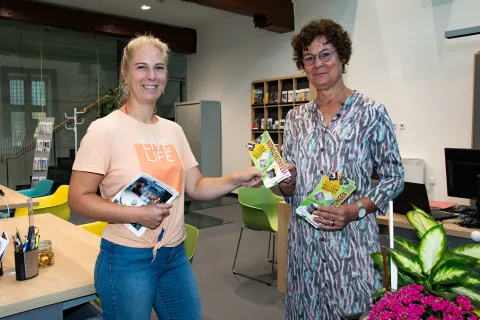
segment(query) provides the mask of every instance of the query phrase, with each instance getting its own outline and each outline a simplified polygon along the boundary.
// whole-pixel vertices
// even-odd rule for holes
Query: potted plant
[[[104,117],[113,111],[119,108],[119,98],[118,93],[119,87],[109,88],[102,96],[102,98],[98,103],[98,111],[97,109],[98,114],[97,118],[101,118]]]
[[[428,214],[415,206],[406,216],[409,222],[416,231],[420,241],[416,243],[397,236],[394,237],[395,249],[384,247],[388,254],[376,252],[371,255],[374,261],[382,267],[389,278],[388,263],[384,265],[384,259],[392,259],[398,270],[398,291],[393,292],[383,288],[374,294],[375,299],[381,298],[373,307],[368,319],[387,319],[382,317],[382,313],[393,311],[392,309],[405,311],[404,306],[411,305],[411,312],[417,311],[417,315],[411,319],[443,319],[478,319],[473,314],[480,314],[480,274],[472,270],[480,266],[480,244],[465,244],[451,250],[447,249],[447,236],[443,224],[438,223]],[[449,315],[452,309],[456,316]],[[464,313],[460,318],[460,308]]]

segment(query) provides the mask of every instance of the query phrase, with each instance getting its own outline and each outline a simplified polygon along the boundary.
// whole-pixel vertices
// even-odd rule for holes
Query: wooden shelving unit
[[[283,142],[283,129],[286,116],[289,110],[304,104],[315,98],[316,93],[314,88],[311,87],[305,74],[286,77],[258,80],[251,82],[251,138],[253,140],[267,130],[281,152]]]

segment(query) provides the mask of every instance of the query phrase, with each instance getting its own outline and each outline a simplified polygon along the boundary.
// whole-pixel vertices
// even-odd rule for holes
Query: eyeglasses
[[[322,51],[318,56],[319,59],[323,62],[327,62],[331,60],[333,56],[333,54],[337,51],[324,50],[326,51]],[[303,57],[303,63],[305,66],[309,66],[314,64],[317,57],[317,56],[310,54],[308,54]]]

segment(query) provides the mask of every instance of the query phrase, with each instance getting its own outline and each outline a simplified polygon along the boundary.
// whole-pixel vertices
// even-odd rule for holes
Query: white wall
[[[448,147],[472,147],[473,54],[480,50],[480,35],[450,40],[444,38],[445,31],[479,25],[480,0],[296,0],[295,5],[296,32],[312,19],[331,18],[344,26],[351,34],[353,42],[353,55],[345,77],[347,85],[375,98],[385,104],[394,122],[405,123],[406,131],[396,131],[402,157],[417,157],[425,159],[427,167],[426,180],[430,177],[434,178],[436,183],[430,190],[430,199],[463,201],[447,198],[443,148]],[[292,51],[290,44],[292,33],[280,35],[253,28],[252,18],[229,15],[198,30],[198,53],[189,57],[188,76],[188,100],[210,99],[222,101],[223,155],[223,173],[228,174],[249,166],[250,160],[244,146],[250,137],[250,81],[258,79],[298,74],[291,57]]]

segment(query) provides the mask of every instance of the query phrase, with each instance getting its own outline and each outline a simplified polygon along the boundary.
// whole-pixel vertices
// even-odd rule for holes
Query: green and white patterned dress
[[[288,112],[285,125],[283,156],[285,160],[296,165],[298,174],[295,193],[290,197],[284,197],[292,206],[288,235],[288,260],[286,305],[285,320],[303,319],[340,319],[339,315],[360,312],[371,307],[371,294],[382,287],[382,279],[378,269],[374,265],[369,253],[379,251],[379,233],[375,215],[386,213],[388,202],[397,196],[403,189],[404,173],[391,119],[383,105],[355,91],[341,106],[340,112],[336,115],[328,126],[324,125],[323,116],[313,101]],[[323,175],[337,171],[355,181],[358,190],[344,202],[351,203],[362,197],[367,197],[373,201],[379,209],[376,213],[369,214],[359,221],[353,221],[340,231],[322,231],[314,228],[295,214],[295,210],[317,185]],[[371,179],[373,169],[379,174],[379,184],[374,184]]]

